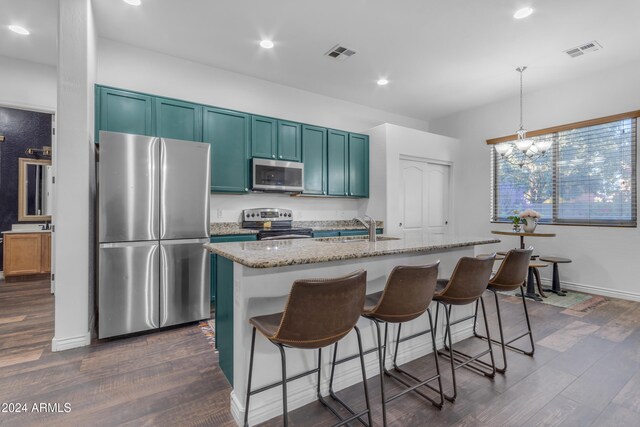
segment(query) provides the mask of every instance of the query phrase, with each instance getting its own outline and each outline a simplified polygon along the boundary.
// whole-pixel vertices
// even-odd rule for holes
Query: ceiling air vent
[[[602,49],[602,46],[596,41],[592,41],[583,45],[572,48],[565,51],[563,51],[573,58],[584,55],[584,54]]]
[[[341,44],[337,44],[331,48],[325,55],[331,58],[338,60],[344,60],[354,55],[356,52],[352,50],[340,45]]]

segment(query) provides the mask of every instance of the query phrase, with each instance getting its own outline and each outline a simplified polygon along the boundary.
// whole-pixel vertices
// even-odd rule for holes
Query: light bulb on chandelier
[[[516,133],[517,139],[510,141],[495,144],[494,148],[501,158],[514,165],[522,166],[533,163],[547,152],[552,146],[552,140],[527,138],[527,132],[523,125],[523,73],[527,67],[523,66],[516,69],[520,74],[520,126]]]

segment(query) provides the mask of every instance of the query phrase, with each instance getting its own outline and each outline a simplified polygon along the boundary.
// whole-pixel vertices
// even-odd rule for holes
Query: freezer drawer
[[[159,138],[101,131],[100,136],[100,150],[98,168],[98,208],[99,234],[98,239],[99,243],[155,240],[159,239],[159,184],[160,180],[159,169],[160,147]]]
[[[160,239],[184,239],[203,238],[209,236],[210,162],[210,144],[169,139],[164,138],[160,140],[161,146],[161,163],[162,167],[160,195]]]
[[[103,338],[131,333],[159,327],[159,263],[160,253],[158,241],[153,242],[117,243],[100,244],[99,248],[98,333],[99,338]]]
[[[161,258],[160,264],[162,273],[160,303],[160,323],[161,327],[210,318],[210,269],[209,254],[203,246],[209,239],[201,239],[162,241],[160,246]]]

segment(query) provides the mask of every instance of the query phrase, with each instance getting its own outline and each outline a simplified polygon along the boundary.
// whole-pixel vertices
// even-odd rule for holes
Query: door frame
[[[400,165],[403,160],[417,162],[427,164],[435,164],[449,167],[448,172],[449,177],[448,193],[449,191],[448,204],[448,233],[454,233],[458,230],[455,225],[455,221],[452,221],[453,216],[454,200],[454,162],[452,161],[448,161],[427,157],[404,154],[400,153],[398,160],[398,177],[397,177],[399,186],[402,185],[402,170]],[[399,207],[401,201],[401,192],[398,192],[398,198],[397,202]],[[389,211],[386,216],[389,217]]]

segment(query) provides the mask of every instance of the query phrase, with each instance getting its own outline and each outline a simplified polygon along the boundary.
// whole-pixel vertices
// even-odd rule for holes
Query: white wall
[[[94,53],[95,49],[93,20],[90,0],[59,0],[58,55],[58,129],[55,151],[57,160],[56,175],[56,195],[53,220],[55,227],[55,249],[56,253],[54,270],[56,275],[55,302],[55,333],[52,343],[52,350],[57,351],[87,345],[90,341],[90,320],[93,310],[91,298],[93,290],[93,259],[92,190],[91,179],[94,166],[93,151],[93,85],[95,81]]]
[[[360,132],[386,122],[425,130],[429,127],[426,122],[254,78],[105,39],[98,39],[98,65],[97,82],[101,84],[201,103],[348,131]],[[301,220],[351,218],[365,209],[366,201],[354,199],[304,198],[293,198],[284,195],[251,194],[247,195],[213,195],[211,199],[211,221],[238,221],[241,209],[257,207],[274,207],[289,208],[298,214],[296,219]]]
[[[365,207],[368,214],[385,221],[385,233],[396,234],[400,232],[401,212],[398,207],[401,202],[402,188],[400,177],[400,156],[407,156],[451,165],[451,177],[450,188],[455,189],[459,143],[456,139],[436,134],[389,124],[384,124],[368,131],[370,138],[370,197]],[[450,232],[455,233],[456,229],[455,221],[450,221]],[[453,212],[454,205],[451,203],[449,212]],[[454,201],[451,194],[450,200]]]
[[[4,56],[0,56],[0,105],[37,111],[55,112],[56,108],[57,78],[56,68],[51,66]]]
[[[636,228],[582,227],[541,225],[537,230],[556,233],[558,237],[529,239],[525,242],[535,246],[537,252],[543,254],[553,254],[573,259],[573,263],[560,265],[561,281],[570,286],[597,293],[640,300],[640,264],[636,261],[640,239],[640,231]],[[459,138],[463,142],[459,165],[464,172],[457,180],[456,213],[461,233],[488,235],[492,229],[509,229],[506,224],[490,224],[490,149],[485,144],[486,139],[513,134],[519,123],[518,97],[477,108],[430,122],[433,131]],[[596,118],[640,109],[640,61],[584,78],[556,87],[551,87],[532,93],[525,92],[524,125],[531,130]],[[515,247],[518,243],[513,239],[503,237],[503,242],[493,249]],[[549,278],[551,270],[542,268],[543,275]],[[486,252],[489,248],[480,246],[479,250]],[[540,72],[532,67],[530,72]]]

